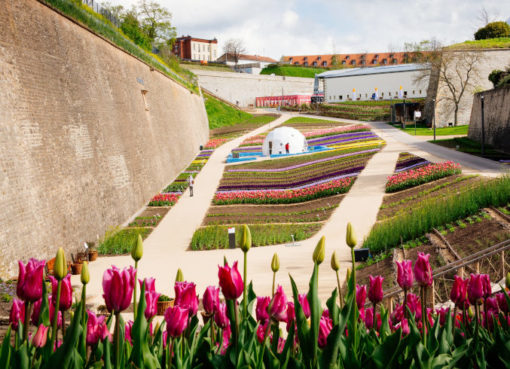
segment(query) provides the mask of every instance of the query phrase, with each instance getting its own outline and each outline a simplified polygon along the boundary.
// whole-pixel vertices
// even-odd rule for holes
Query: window
[[[315,62],[314,60],[313,65],[313,66],[317,66],[318,65],[316,60]]]
[[[322,66],[326,67],[327,65],[327,61],[323,61],[322,64]]]
[[[347,99],[349,99],[349,94],[347,94]]]
[[[308,66],[308,62],[306,60],[303,64],[304,66]]]
[[[292,64],[293,59],[291,56],[289,59],[290,64],[291,62]]]
[[[404,96],[407,96],[407,91],[404,91]]]
[[[377,54],[373,57],[376,59],[378,59],[379,55]]]
[[[366,63],[367,62],[363,59],[361,62],[362,65],[365,65]]]
[[[340,64],[345,65],[346,64],[346,60],[342,60],[342,63]]]
[[[393,58],[392,62],[393,64],[397,64],[397,59],[395,58]]]
[[[385,66],[387,64],[387,60],[385,57],[382,61],[382,62]]]
[[[346,55],[345,59],[347,60],[351,57],[349,55]]]
[[[340,95],[339,98],[341,101],[343,99],[343,95]]]
[[[384,92],[382,92],[381,95],[382,98],[384,96]]]
[[[352,60],[351,63],[351,65],[356,65],[356,60]]]
[[[389,93],[388,93],[391,98],[392,95],[391,90]]]
[[[299,65],[299,62],[297,61],[293,63],[295,64],[293,65]]]
[[[307,57],[306,56],[302,59],[305,61],[307,61]]]
[[[421,95],[422,94],[422,90],[419,90],[419,94]]]
[[[377,59],[374,59],[372,62],[372,64],[375,64],[373,65],[377,64]]]
[[[413,90],[412,94],[413,92],[413,96],[415,94],[415,90]]]
[[[321,60],[321,56],[318,56],[317,59],[318,60],[320,61]]]

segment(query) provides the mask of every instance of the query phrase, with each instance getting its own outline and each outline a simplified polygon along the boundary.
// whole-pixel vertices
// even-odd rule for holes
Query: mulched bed
[[[168,212],[170,209],[170,207],[147,207],[143,212],[132,221],[129,225],[131,227],[140,227],[149,226],[156,227],[159,223]]]
[[[16,297],[16,281],[14,280],[4,281],[0,279],[0,343],[4,336],[8,328],[10,311],[12,304],[12,299]]]
[[[396,282],[396,267],[393,262],[393,257],[389,257],[381,261],[365,267],[356,271],[357,284],[361,285],[365,285],[369,286],[369,275],[376,276],[380,275],[384,277],[383,285],[383,289],[388,289],[394,287]]]
[[[339,126],[346,126],[351,124],[349,123],[345,123],[337,121],[325,121],[321,122],[317,122],[309,123],[303,122],[285,123],[281,125],[284,126],[292,127],[301,131],[304,132],[312,130],[317,129],[329,128]]]

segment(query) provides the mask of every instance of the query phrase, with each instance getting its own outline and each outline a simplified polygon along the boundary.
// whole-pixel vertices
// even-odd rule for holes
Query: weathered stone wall
[[[482,92],[475,95],[472,108],[468,137],[473,140],[481,142],[482,133],[481,128],[481,103],[480,98],[483,93],[484,99],[484,122],[485,142],[502,150],[510,153],[510,86],[505,87]]]
[[[488,79],[489,74],[495,69],[503,69],[510,64],[510,49],[491,49],[489,50],[482,50],[468,51],[470,50],[448,52],[448,54],[456,54],[468,52],[474,52],[480,54],[480,61],[478,62],[462,98],[459,103],[458,122],[459,125],[468,124],[470,120],[470,116],[473,104],[473,99],[475,91],[487,90],[493,88],[492,84]],[[454,122],[454,104],[446,98],[451,96],[445,83],[440,78],[435,96],[436,94],[436,104],[435,113],[436,125],[439,127],[447,125]],[[462,71],[462,62],[458,63],[452,62],[452,72],[453,74],[458,66]],[[455,88],[459,91],[460,85],[455,78]]]
[[[40,3],[32,0],[3,0],[0,6],[0,252],[0,277],[17,274],[16,259],[51,257],[60,245],[70,252],[87,240],[95,240],[97,234],[102,235],[107,228],[124,222],[176,176],[193,158],[200,146],[208,140],[208,123],[202,98],[190,92],[167,77]]]
[[[200,85],[216,95],[232,103],[242,107],[255,106],[255,97],[289,95],[296,94],[312,94],[313,90],[314,78],[306,78],[262,75],[256,75],[241,73],[210,71],[199,69],[194,69],[193,72],[198,76]]]

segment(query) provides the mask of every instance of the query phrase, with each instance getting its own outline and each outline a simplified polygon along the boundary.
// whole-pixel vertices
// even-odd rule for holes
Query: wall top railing
[[[121,25],[121,21],[110,11],[103,6],[99,1],[95,0],[81,0],[82,3],[92,8],[96,13],[100,14],[113,23],[116,27],[120,27]]]

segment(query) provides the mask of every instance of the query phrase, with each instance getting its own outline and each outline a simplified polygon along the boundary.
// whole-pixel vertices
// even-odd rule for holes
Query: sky
[[[361,0],[184,0],[155,0],[173,14],[172,23],[177,29],[178,36],[185,35],[208,39],[217,38],[220,56],[226,40],[233,38],[242,39],[248,54],[268,56],[278,60],[283,55],[294,55],[401,51],[405,42],[415,42],[435,38],[445,45],[472,39],[474,32],[483,25],[479,15],[484,8],[492,21],[510,19],[510,0]],[[139,0],[109,0],[111,4],[122,5],[129,8]]]

